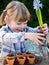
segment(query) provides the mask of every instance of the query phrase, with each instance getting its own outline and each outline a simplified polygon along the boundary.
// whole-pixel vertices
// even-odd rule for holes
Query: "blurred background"
[[[12,1],[18,1],[22,2],[26,5],[29,10],[31,14],[31,18],[29,22],[28,21],[28,26],[32,27],[36,27],[38,24],[39,26],[38,21],[34,8],[33,10],[33,0],[0,0],[0,16],[2,12],[5,8],[8,3]],[[42,10],[41,8],[43,22],[48,24],[49,27],[49,0],[39,0],[42,2],[43,6]],[[0,21],[0,28],[2,26],[1,19]]]

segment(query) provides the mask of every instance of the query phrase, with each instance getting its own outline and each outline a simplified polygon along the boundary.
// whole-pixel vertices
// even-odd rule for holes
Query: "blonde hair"
[[[5,10],[2,14],[2,21],[3,23],[4,19],[6,16],[7,14],[10,18],[11,17],[13,16],[14,20],[18,20],[19,22],[23,22],[30,19],[30,13],[24,4],[18,1],[13,1],[11,2],[7,5],[7,6]]]

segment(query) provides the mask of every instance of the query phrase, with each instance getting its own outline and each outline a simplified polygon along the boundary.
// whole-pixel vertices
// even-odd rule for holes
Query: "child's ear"
[[[7,23],[9,20],[9,18],[6,14],[4,21]]]

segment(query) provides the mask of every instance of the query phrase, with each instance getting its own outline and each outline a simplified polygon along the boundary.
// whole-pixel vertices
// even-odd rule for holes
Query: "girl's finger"
[[[48,34],[48,30],[47,30],[42,33],[47,34]]]
[[[49,29],[46,27],[41,29],[44,30],[42,31],[47,30]]]
[[[38,41],[38,39],[36,39],[35,43],[39,46],[40,45]]]
[[[43,24],[42,28],[47,27],[47,26],[46,22],[45,24]]]
[[[38,46],[42,44],[44,44],[39,40],[37,38],[36,43]]]
[[[38,36],[38,39],[43,40],[47,40],[43,37]]]
[[[43,43],[39,40],[38,41],[38,42],[41,46]]]
[[[45,34],[41,33],[37,33],[38,36],[45,36]]]

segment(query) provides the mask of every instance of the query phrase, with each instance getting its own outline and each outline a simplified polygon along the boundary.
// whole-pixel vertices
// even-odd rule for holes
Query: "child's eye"
[[[24,23],[24,25],[26,24],[28,23]]]
[[[17,25],[22,25],[19,23],[17,23]]]
[[[23,23],[26,24],[28,23]]]

